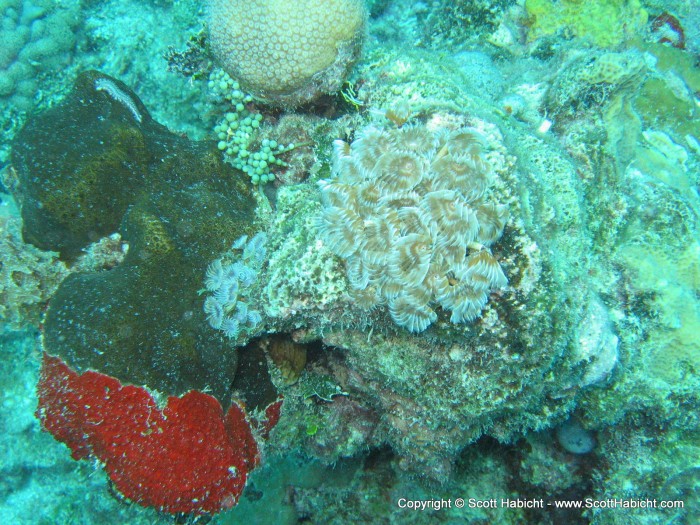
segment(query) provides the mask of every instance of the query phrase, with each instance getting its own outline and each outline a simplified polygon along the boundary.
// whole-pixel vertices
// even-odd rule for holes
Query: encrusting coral
[[[488,201],[489,169],[483,157],[485,141],[478,130],[470,128],[432,131],[415,123],[391,129],[371,126],[364,129],[352,144],[336,140],[333,165],[333,179],[320,181],[324,210],[316,224],[329,248],[346,261],[346,270],[353,297],[359,305],[368,308],[386,304],[394,322],[412,332],[422,332],[437,319],[434,303],[452,311],[451,323],[469,322],[479,316],[492,290],[504,288],[508,280],[488,247],[501,236],[508,217],[507,207]]]

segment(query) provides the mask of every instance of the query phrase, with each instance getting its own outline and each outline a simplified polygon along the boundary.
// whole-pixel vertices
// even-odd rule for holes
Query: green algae
[[[534,40],[540,37],[554,34],[563,30],[571,32],[576,36],[590,39],[596,45],[602,47],[613,47],[629,39],[645,26],[649,15],[638,0],[595,0],[591,1],[571,0],[562,0],[558,2],[550,0],[527,0],[524,5],[531,20],[528,36],[529,40]]]
[[[661,44],[651,43],[641,43],[639,47],[655,60],[655,74],[642,85],[635,96],[634,106],[645,126],[672,131],[679,140],[690,134],[700,141],[700,121],[698,117],[699,110],[696,101],[697,95],[700,91],[700,71],[694,57],[683,50]]]
[[[63,282],[49,304],[44,327],[44,342],[47,353],[58,355],[80,371],[94,369],[118,378],[123,382],[144,385],[167,394],[180,394],[192,389],[209,389],[223,402],[237,367],[237,354],[207,325],[198,292],[208,263],[242,234],[250,233],[255,202],[245,178],[222,161],[213,144],[193,142],[173,134],[152,119],[137,97],[120,82],[93,71],[81,75],[72,94],[60,105],[33,118],[17,137],[13,151],[13,162],[19,174],[25,240],[45,249],[57,250],[70,262],[92,241],[117,230],[130,247],[124,262],[110,271],[74,273]]]

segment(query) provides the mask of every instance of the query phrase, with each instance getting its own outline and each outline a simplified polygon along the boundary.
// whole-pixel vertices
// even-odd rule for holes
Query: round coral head
[[[323,93],[333,93],[339,90],[359,55],[365,27],[366,13],[364,2],[360,0],[271,0],[209,0],[209,27],[211,48],[220,65],[249,92],[258,98],[275,105],[294,106],[311,101]]]

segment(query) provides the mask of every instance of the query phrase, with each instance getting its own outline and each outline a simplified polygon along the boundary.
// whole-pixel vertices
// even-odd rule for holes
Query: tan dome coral
[[[351,67],[358,57],[364,30],[366,15],[364,2],[358,0],[209,0],[209,27],[211,49],[223,68],[253,95],[270,103],[291,106],[298,105],[312,100],[322,93],[334,93],[340,88]]]

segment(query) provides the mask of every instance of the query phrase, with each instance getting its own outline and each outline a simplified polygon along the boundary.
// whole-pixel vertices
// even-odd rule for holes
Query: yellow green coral
[[[648,14],[638,0],[593,0],[589,1],[575,0],[526,0],[525,6],[531,24],[527,38],[532,41],[543,36],[551,35],[563,29],[571,31],[575,36],[587,38],[600,47],[612,47],[621,43],[638,32],[647,22]]]
[[[649,336],[648,346],[651,350],[646,357],[649,376],[658,378],[673,384],[681,382],[684,374],[700,369],[700,343],[696,335],[700,330],[700,301],[696,298],[700,287],[700,246],[696,243],[689,244],[683,252],[675,252],[663,246],[650,244],[629,243],[621,247],[619,254],[631,270],[637,289],[654,293],[654,304],[658,317],[658,325]]]

